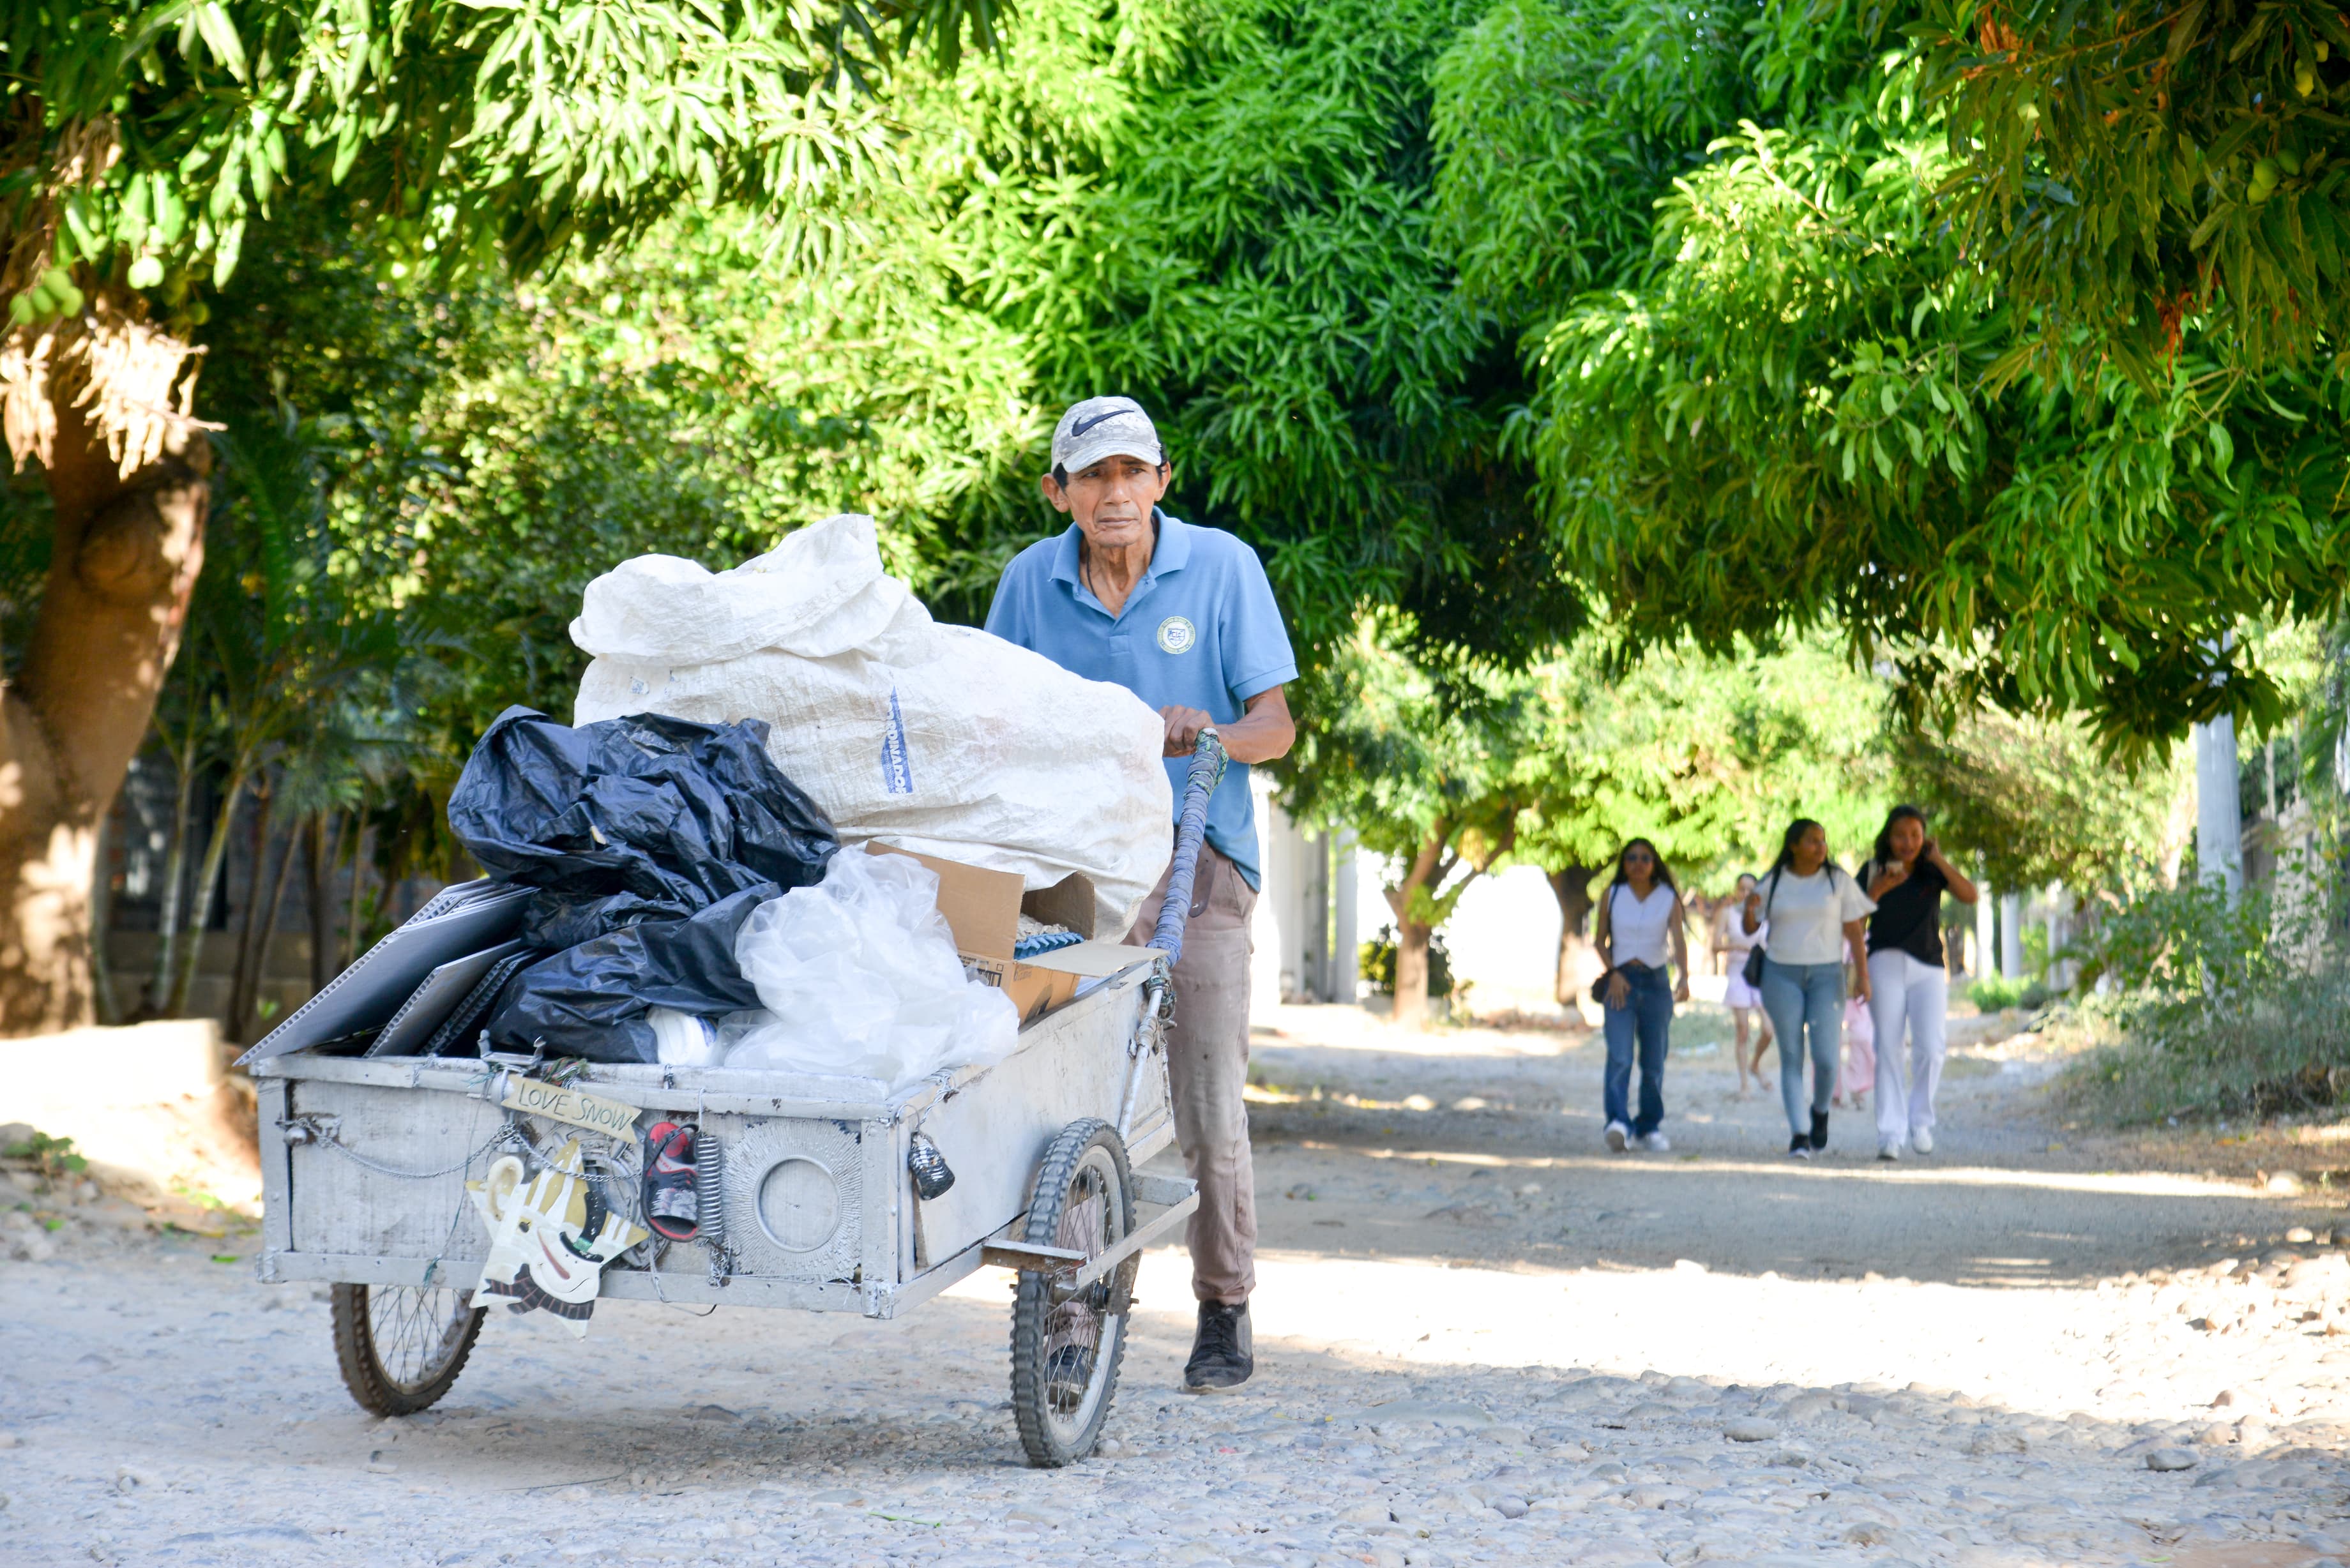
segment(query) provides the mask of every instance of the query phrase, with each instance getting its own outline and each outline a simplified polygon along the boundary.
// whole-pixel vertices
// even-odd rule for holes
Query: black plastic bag
[[[757,1005],[733,958],[734,932],[761,902],[819,881],[839,842],[827,816],[766,756],[764,722],[711,725],[659,715],[633,715],[572,729],[521,706],[502,713],[476,748],[449,802],[451,829],[492,876],[536,888],[520,935],[536,948],[561,949],[513,976],[489,1012],[484,1026],[494,1047],[615,1062],[654,1062],[658,1052],[645,1012],[657,1005],[704,1015]]]
[[[759,1005],[756,992],[740,972],[734,955],[735,934],[752,911],[784,890],[771,883],[746,888],[689,917],[651,919],[593,938],[525,968],[510,981],[489,1014],[487,1029],[495,1048],[525,1053],[542,1044],[550,1056],[576,1056],[597,1062],[656,1062],[656,1039],[645,1013],[656,1005],[705,1016]]]
[[[565,948],[650,918],[687,916],[747,888],[764,884],[785,889],[817,883],[839,841],[824,812],[777,769],[764,750],[768,726],[756,720],[718,726],[647,713],[573,728],[517,706],[502,714],[479,742],[451,797],[448,815],[452,832],[492,876],[540,888],[521,932],[533,945]]]

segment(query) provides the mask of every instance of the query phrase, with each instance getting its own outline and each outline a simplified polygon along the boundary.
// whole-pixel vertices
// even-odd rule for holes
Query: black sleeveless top
[[[1913,864],[1909,877],[1881,897],[1866,929],[1867,951],[1900,950],[1926,963],[1942,967],[1945,959],[1939,919],[1940,899],[1949,884],[1940,870],[1922,856]],[[1873,862],[1865,868],[1864,892],[1881,867]]]

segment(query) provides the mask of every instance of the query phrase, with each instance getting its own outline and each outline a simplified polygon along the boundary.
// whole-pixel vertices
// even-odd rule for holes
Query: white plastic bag
[[[658,1064],[667,1066],[704,1067],[719,1065],[721,1059],[716,1028],[705,1018],[670,1008],[655,1007],[649,1009],[645,1017],[655,1036]]]
[[[721,574],[673,556],[639,556],[590,583],[571,637],[595,658],[583,678],[574,716],[577,724],[646,711],[706,722],[767,721],[772,759],[823,806],[849,845],[873,840],[1020,876],[1032,890],[1083,871],[1097,891],[1096,935],[1115,938],[1128,929],[1170,856],[1172,796],[1161,758],[1163,726],[1154,711],[1126,689],[1077,677],[1037,655],[980,631],[936,625],[903,583],[883,573],[872,520],[844,514],[791,534],[775,551]]]
[[[743,925],[736,940],[736,960],[772,1018],[764,1023],[730,1013],[719,1032],[725,1065],[874,1078],[894,1089],[941,1069],[993,1062],[1009,1054],[1017,1043],[1018,1011],[1002,991],[966,978],[948,926],[937,910],[937,876],[905,857],[844,851],[834,856],[823,881],[762,904]]]

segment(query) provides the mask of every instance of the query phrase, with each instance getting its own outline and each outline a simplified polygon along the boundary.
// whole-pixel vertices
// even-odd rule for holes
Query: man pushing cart
[[[1261,880],[1247,765],[1285,755],[1296,733],[1283,689],[1298,672],[1266,576],[1253,551],[1231,534],[1171,519],[1157,507],[1173,476],[1152,421],[1133,399],[1101,396],[1071,406],[1055,427],[1044,495],[1073,525],[1022,552],[1003,572],[986,628],[1087,678],[1125,686],[1161,713],[1170,773],[1181,773],[1201,732],[1213,726],[1232,763],[1211,801],[1182,956],[1174,971],[1176,1012],[1168,1044],[1177,1136],[1201,1201],[1187,1230],[1199,1321],[1185,1386],[1197,1392],[1237,1386],[1254,1370],[1247,1302],[1254,1284],[1253,1172],[1243,1096],[1249,1044],[1250,919]]]

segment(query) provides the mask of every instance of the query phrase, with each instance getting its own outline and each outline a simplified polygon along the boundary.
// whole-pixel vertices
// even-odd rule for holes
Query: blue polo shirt
[[[1085,678],[1125,686],[1155,710],[1176,704],[1205,711],[1220,726],[1239,721],[1248,700],[1297,677],[1294,657],[1262,563],[1251,548],[1228,532],[1189,524],[1154,511],[1159,532],[1151,563],[1115,618],[1079,578],[1078,526],[1028,546],[1006,566],[987,618],[986,631],[1041,654]],[[1236,865],[1253,889],[1262,885],[1248,767],[1234,762],[1211,801],[1206,836]],[[1166,760],[1179,814],[1190,759]]]

